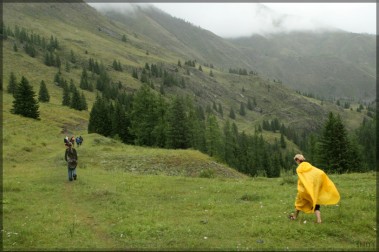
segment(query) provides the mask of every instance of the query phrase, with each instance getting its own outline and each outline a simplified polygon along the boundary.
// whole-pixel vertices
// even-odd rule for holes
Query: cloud
[[[92,2],[88,2],[88,4],[98,10],[102,10],[109,11],[109,10],[113,11],[117,11],[126,14],[130,14],[134,13],[140,8],[152,8],[153,6],[152,4],[148,3],[102,3]]]
[[[294,15],[281,14],[262,4],[256,3],[197,3],[187,4],[161,3],[154,5],[174,16],[181,18],[205,29],[209,30],[222,37],[232,37],[249,36],[253,34],[258,34],[263,35],[275,33],[307,30],[315,31],[335,29],[331,26],[313,19]]]
[[[229,38],[245,36],[249,36],[253,34],[267,35],[268,34],[298,31],[311,31],[316,32],[330,30],[343,30],[360,33],[367,32],[367,27],[374,23],[374,31],[370,34],[376,34],[376,15],[374,5],[370,4],[330,3],[267,3],[263,4],[257,3],[88,3],[97,9],[105,9],[119,11],[129,15],[139,8],[151,8],[154,6],[170,15],[184,20],[202,28],[210,31],[222,37]]]

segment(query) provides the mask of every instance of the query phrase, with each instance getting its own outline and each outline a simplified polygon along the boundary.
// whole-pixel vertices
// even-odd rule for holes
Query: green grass
[[[269,179],[261,177],[251,178],[240,174],[197,151],[189,150],[165,150],[124,145],[117,141],[85,132],[86,125],[80,121],[85,117],[82,113],[58,106],[41,104],[41,121],[34,120],[10,114],[11,96],[4,93],[3,120],[3,247],[6,251],[23,250],[88,249],[207,250],[345,250],[374,249],[376,238],[376,208],[375,173],[335,175],[330,176],[340,191],[341,201],[338,206],[322,206],[323,225],[313,224],[315,217],[309,214],[301,214],[299,220],[291,222],[287,217],[292,211],[296,192],[296,176],[286,172],[282,178]],[[84,136],[84,144],[77,148],[79,157],[78,181],[68,182],[66,165],[64,160],[63,127],[71,134]],[[47,116],[59,113],[60,117]]]
[[[40,120],[34,120],[11,114],[13,96],[3,93],[3,100],[3,226],[2,233],[4,250],[10,251],[19,250],[133,249],[164,250],[304,250],[341,249],[346,250],[373,249],[376,241],[375,173],[336,175],[330,176],[340,191],[342,200],[338,206],[322,207],[323,225],[313,225],[314,216],[302,214],[298,221],[290,222],[286,216],[293,211],[297,177],[289,172],[279,178],[247,177],[195,150],[168,150],[131,146],[94,134],[87,134],[88,115],[97,93],[84,91],[89,111],[78,111],[61,106],[62,89],[53,85],[53,78],[58,69],[42,64],[42,55],[32,58],[26,55],[20,46],[18,53],[13,51],[13,39],[4,40],[3,88],[7,87],[10,71],[14,72],[18,80],[24,75],[38,95],[40,81],[45,80],[52,100],[46,104],[40,103]],[[280,86],[275,86],[267,93],[264,79],[252,76],[244,77],[227,74],[216,67],[213,71],[215,78],[209,78],[208,69],[204,67],[204,74],[196,72],[188,78],[188,89],[173,92],[193,95],[194,91],[202,90],[198,101],[204,105],[214,100],[223,104],[224,122],[232,106],[237,113],[241,101],[247,102],[247,96],[254,96],[265,113],[251,112],[245,117],[237,116],[236,122],[240,130],[250,134],[261,120],[273,119],[278,115],[283,123],[321,121],[322,113],[328,111],[341,112],[350,129],[356,128],[363,117],[361,113],[340,109],[326,102],[323,108],[317,108],[316,103]],[[141,36],[134,37],[131,31],[126,31],[131,43],[121,43],[116,37],[98,32],[93,23],[100,24],[104,29],[110,24],[87,13],[84,17],[68,11],[69,21],[56,20],[50,7],[43,5],[44,10],[32,11],[20,4],[6,15],[6,25],[26,27],[33,23],[31,29],[47,38],[53,33],[59,40],[65,54],[72,49],[80,60],[86,61],[89,56],[109,66],[114,59],[123,58],[121,63],[130,67],[142,66],[146,63],[161,62],[175,64],[180,57],[175,53],[149,42]],[[63,141],[66,135],[82,135],[84,140],[83,146],[77,148],[79,157],[78,181],[68,183]],[[128,74],[111,71],[113,80],[122,80],[128,88],[136,89],[141,85]],[[66,80],[72,79],[78,87],[81,71],[81,67],[62,74]],[[269,142],[281,135],[267,132],[263,135]],[[121,28],[110,27],[119,35],[126,32]],[[151,49],[149,57],[145,54],[146,48]],[[19,11],[26,15],[10,15]],[[297,148],[293,144],[288,143],[290,148]],[[247,92],[241,96],[242,87]],[[50,19],[43,15],[53,15]]]

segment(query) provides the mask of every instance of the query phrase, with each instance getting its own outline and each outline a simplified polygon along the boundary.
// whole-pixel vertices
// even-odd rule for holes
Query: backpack
[[[77,160],[75,159],[68,159],[68,167],[71,169],[75,169],[77,165]]]
[[[71,169],[75,169],[77,165],[77,161],[74,154],[77,151],[73,150],[73,153],[72,153],[67,150],[68,153],[67,154],[68,167]]]

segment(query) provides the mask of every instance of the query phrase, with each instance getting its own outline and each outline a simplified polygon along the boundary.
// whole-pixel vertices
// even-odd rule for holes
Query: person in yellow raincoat
[[[320,205],[329,205],[336,204],[340,201],[340,196],[338,191],[334,184],[325,173],[324,171],[313,166],[309,162],[305,162],[304,155],[298,154],[293,158],[298,165],[296,171],[298,175],[298,181],[297,190],[298,190],[295,202],[296,213],[289,216],[291,220],[295,220],[301,210],[306,213],[315,213],[316,219],[316,223],[321,223]]]

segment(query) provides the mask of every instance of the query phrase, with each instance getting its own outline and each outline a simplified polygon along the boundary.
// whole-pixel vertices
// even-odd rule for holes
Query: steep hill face
[[[245,57],[244,53],[240,49],[240,48],[210,32],[185,21],[171,16],[153,6],[145,7],[137,7],[127,12],[122,12],[109,9],[98,10],[111,20],[116,21],[135,31],[138,34],[142,35],[153,43],[158,45],[170,51],[183,58],[190,60],[195,60],[202,64],[212,64],[222,68],[239,67],[249,68],[251,63],[249,57]]]
[[[235,68],[244,68],[255,71],[268,78],[282,81],[284,85],[294,89],[313,94],[327,99],[336,98],[352,98],[359,100],[371,101],[375,98],[376,70],[376,40],[374,35],[358,34],[343,32],[324,32],[320,33],[306,32],[296,32],[271,35],[265,37],[257,35],[248,38],[228,39],[223,39],[208,31],[202,29],[180,19],[175,18],[153,7],[140,7],[127,14],[109,10],[99,10],[110,19],[119,21],[167,49],[183,57],[190,57],[196,59],[201,63],[213,63],[224,69]]]
[[[255,36],[231,40],[235,44],[244,48],[245,53],[254,59],[253,66],[260,72],[275,79],[279,79],[286,85],[297,90],[310,93],[327,98],[340,97],[352,98],[366,100],[373,100],[375,96],[376,74],[376,40],[374,35],[348,33],[342,32],[314,33],[296,32],[298,33],[280,34],[272,35],[267,37]]]
[[[142,70],[146,64],[157,64],[179,81],[186,82],[183,86],[173,85],[165,88],[166,96],[177,95],[187,95],[204,108],[220,104],[223,108],[223,117],[216,113],[221,121],[226,121],[232,108],[237,113],[242,103],[246,105],[250,99],[256,101],[256,106],[244,116],[237,115],[235,122],[241,130],[252,133],[256,125],[261,125],[263,120],[278,119],[287,126],[306,131],[320,128],[329,111],[340,114],[347,120],[349,129],[356,128],[363,116],[330,103],[304,97],[285,86],[256,75],[246,75],[230,74],[226,66],[234,68],[245,67],[250,70],[248,61],[257,62],[254,57],[245,56],[249,54],[227,41],[209,32],[172,17],[155,9],[140,9],[132,14],[124,14],[108,13],[104,16],[85,3],[5,3],[4,7],[4,25],[13,29],[18,26],[47,39],[53,36],[59,40],[60,48],[55,53],[60,56],[63,66],[70,61],[71,50],[78,59],[70,71],[61,71],[62,76],[67,80],[73,79],[75,85],[79,86],[83,66],[87,68],[90,57],[104,64],[113,82],[118,83],[130,92],[139,88],[143,82],[132,77],[132,69]],[[44,54],[38,51],[36,57],[29,57],[23,50],[24,45],[10,36],[4,43],[4,54],[3,83],[7,83],[11,71],[15,72],[19,80],[22,74],[29,79],[35,90],[38,90],[40,81],[45,80],[52,97],[51,102],[59,106],[62,102],[62,90],[55,86],[53,80],[58,69],[44,65]],[[88,101],[89,112],[96,96],[96,92],[83,91]],[[124,69],[123,73],[112,69],[113,60],[119,60]],[[163,83],[162,78],[154,78],[152,83],[156,91]],[[196,60],[196,67],[187,66],[183,64],[187,60]],[[13,51],[13,44],[18,44],[19,52]],[[123,34],[127,36],[127,42],[122,41]],[[182,67],[177,66],[178,60],[182,62]],[[214,63],[214,68],[204,65]],[[198,69],[201,62],[202,70]]]

